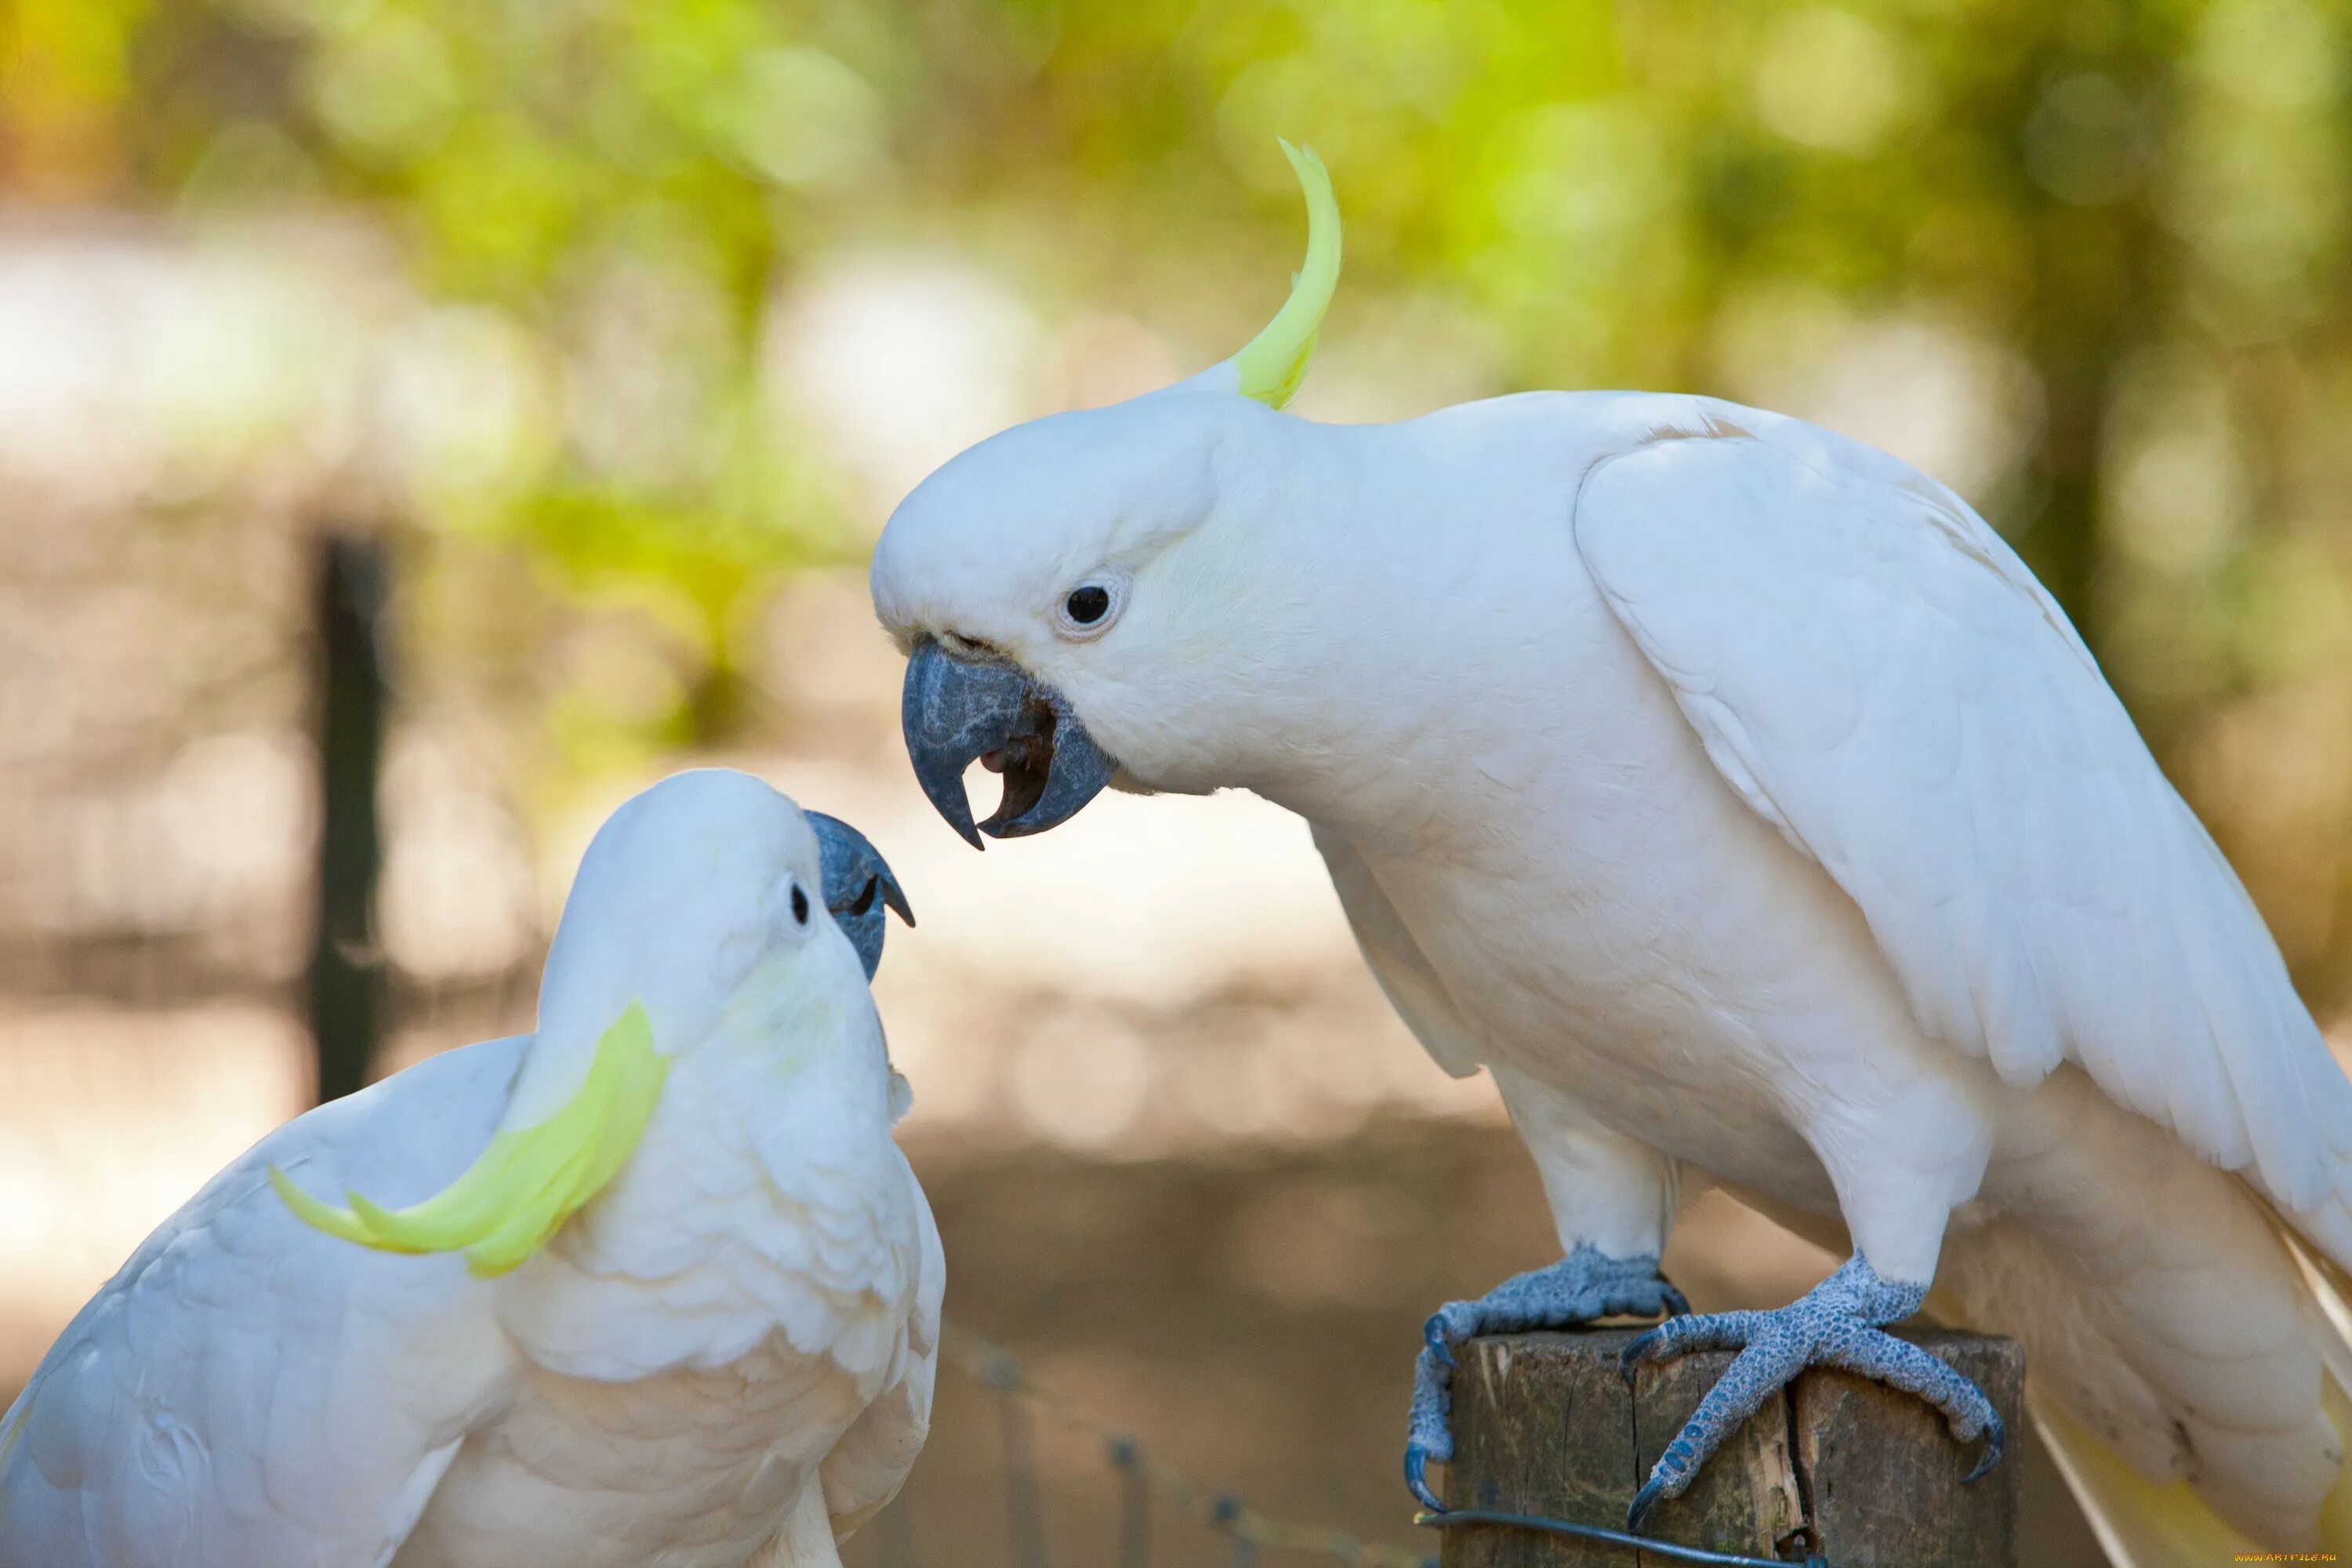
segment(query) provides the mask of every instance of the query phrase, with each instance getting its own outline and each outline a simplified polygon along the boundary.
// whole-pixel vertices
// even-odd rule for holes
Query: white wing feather
[[[437,1189],[465,1166],[498,1121],[525,1042],[509,1038],[451,1052],[282,1127],[224,1171],[149,1238],[59,1337],[0,1426],[0,1568],[105,1568],[160,1563],[258,1567],[387,1562],[421,1513],[469,1426],[499,1399],[510,1363],[480,1289],[457,1258],[395,1258],[339,1242],[296,1221],[268,1185],[265,1166],[275,1160],[316,1192],[354,1185],[399,1204]]]
[[[1579,550],[1610,607],[1672,691],[1725,779],[1855,900],[1927,1033],[2024,1086],[2072,1060],[2116,1100],[2170,1128],[2208,1161],[2251,1173],[2288,1209],[2340,1211],[2352,1180],[2352,1091],[2292,986],[2273,940],[2223,857],[2169,784],[2063,615],[2000,539],[1957,497],[1892,458],[1797,422],[1723,405],[1705,436],[1670,432],[1597,465],[1586,477],[1573,515]]]

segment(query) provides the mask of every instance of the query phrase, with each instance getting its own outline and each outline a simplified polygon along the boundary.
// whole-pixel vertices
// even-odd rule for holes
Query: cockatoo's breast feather
[[[793,1019],[800,1034],[770,1032],[764,1010],[738,1003],[714,1039],[675,1065],[635,1158],[602,1195],[516,1275],[499,1300],[499,1319],[536,1363],[572,1375],[615,1381],[679,1364],[715,1365],[749,1354],[775,1334],[807,1353],[829,1355],[860,1378],[877,1373],[891,1348],[867,1340],[877,1324],[891,1334],[919,1283],[920,1197],[888,1132],[888,1067],[871,1005]]]
[[[872,1517],[897,1494],[927,1436],[934,1389],[945,1278],[943,1248],[931,1211],[911,1169],[899,1153],[898,1160],[915,1219],[916,1248],[904,1263],[911,1268],[912,1307],[880,1388],[822,1463],[821,1476],[824,1502],[838,1532],[845,1535]]]

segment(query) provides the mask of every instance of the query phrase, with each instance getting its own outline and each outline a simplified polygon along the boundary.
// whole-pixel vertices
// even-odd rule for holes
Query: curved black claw
[[[1688,1312],[1687,1300],[1658,1274],[1655,1256],[1612,1259],[1590,1246],[1581,1246],[1556,1265],[1512,1278],[1478,1300],[1449,1302],[1427,1320],[1416,1372],[1404,1464],[1405,1480],[1418,1501],[1433,1511],[1445,1511],[1424,1475],[1429,1460],[1449,1461],[1454,1454],[1450,1424],[1454,1347],[1481,1334],[1567,1328],[1609,1316]]]
[[[1654,1477],[1638,1489],[1629,1506],[1626,1518],[1626,1531],[1634,1533],[1641,1532],[1648,1515],[1665,1492],[1665,1482]]]
[[[1410,1441],[1407,1446],[1403,1464],[1403,1472],[1408,1487],[1417,1500],[1427,1509],[1435,1512],[1445,1512],[1445,1506],[1426,1483],[1425,1468],[1432,1456],[1427,1447],[1419,1441]]]
[[[1992,1471],[2000,1462],[2005,1454],[2006,1441],[2005,1425],[1995,1412],[1986,1430],[1984,1448],[1976,1463],[1963,1479],[1963,1485],[1972,1485]]]
[[[1625,1345],[1619,1354],[1618,1361],[1621,1376],[1629,1389],[1634,1386],[1640,1365],[1647,1359],[1650,1348],[1658,1338],[1658,1331],[1654,1329],[1638,1335]]]

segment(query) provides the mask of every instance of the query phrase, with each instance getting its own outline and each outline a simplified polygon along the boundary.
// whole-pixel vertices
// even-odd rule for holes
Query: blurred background
[[[974,858],[921,803],[895,738],[898,662],[866,608],[861,562],[890,506],[937,461],[1017,418],[1136,394],[1231,353],[1279,303],[1304,225],[1277,133],[1324,153],[1348,214],[1348,273],[1297,413],[1368,421],[1525,387],[1701,389],[1809,416],[1908,457],[1957,487],[2017,544],[2073,614],[2165,763],[2242,871],[2324,1025],[2352,1005],[2352,16],[2312,0],[0,0],[0,1402],[83,1298],[213,1170],[314,1097],[528,1020],[538,959],[578,850],[604,810],[663,770],[725,760],[865,827],[911,888],[922,929],[896,934],[877,988],[917,1107],[904,1129],[954,1258],[950,1312],[1023,1354],[1033,1377],[1264,1509],[1421,1550],[1394,1468],[1421,1315],[1556,1255],[1533,1175],[1484,1081],[1449,1082],[1416,1050],[1360,971],[1302,826],[1255,800],[1103,801],[1063,832]],[[890,1526],[927,1561],[1004,1561],[1013,1524],[994,1405],[945,1378],[939,1434]],[[1701,1305],[1785,1300],[1828,1263],[1713,1194],[1696,1201],[1669,1264]],[[1104,1554],[1118,1488],[1097,1447],[1047,1436],[1036,1460],[1055,1555]],[[2037,1468],[2030,1562],[2086,1564],[2092,1546]],[[1165,1522],[1178,1561],[1217,1561],[1213,1539]]]

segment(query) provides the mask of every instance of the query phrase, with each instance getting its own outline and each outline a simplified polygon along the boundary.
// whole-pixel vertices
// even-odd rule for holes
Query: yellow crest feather
[[[275,1164],[268,1169],[272,1186],[299,1219],[327,1234],[376,1249],[406,1253],[465,1251],[471,1272],[487,1278],[518,1267],[611,1180],[636,1145],[661,1092],[669,1063],[654,1049],[650,1023],[641,1005],[634,1003],[599,1040],[588,1074],[575,1093],[551,1117],[532,1126],[499,1131],[470,1166],[438,1194],[400,1210],[387,1210],[354,1192],[347,1192],[348,1208],[334,1208],[301,1189]]]
[[[1335,292],[1340,270],[1342,233],[1339,210],[1327,169],[1312,150],[1295,147],[1286,140],[1280,143],[1301,184],[1308,209],[1308,243],[1305,259],[1284,306],[1261,331],[1233,358],[1241,392],[1276,409],[1285,407],[1305,379],[1317,343],[1320,324]]]

